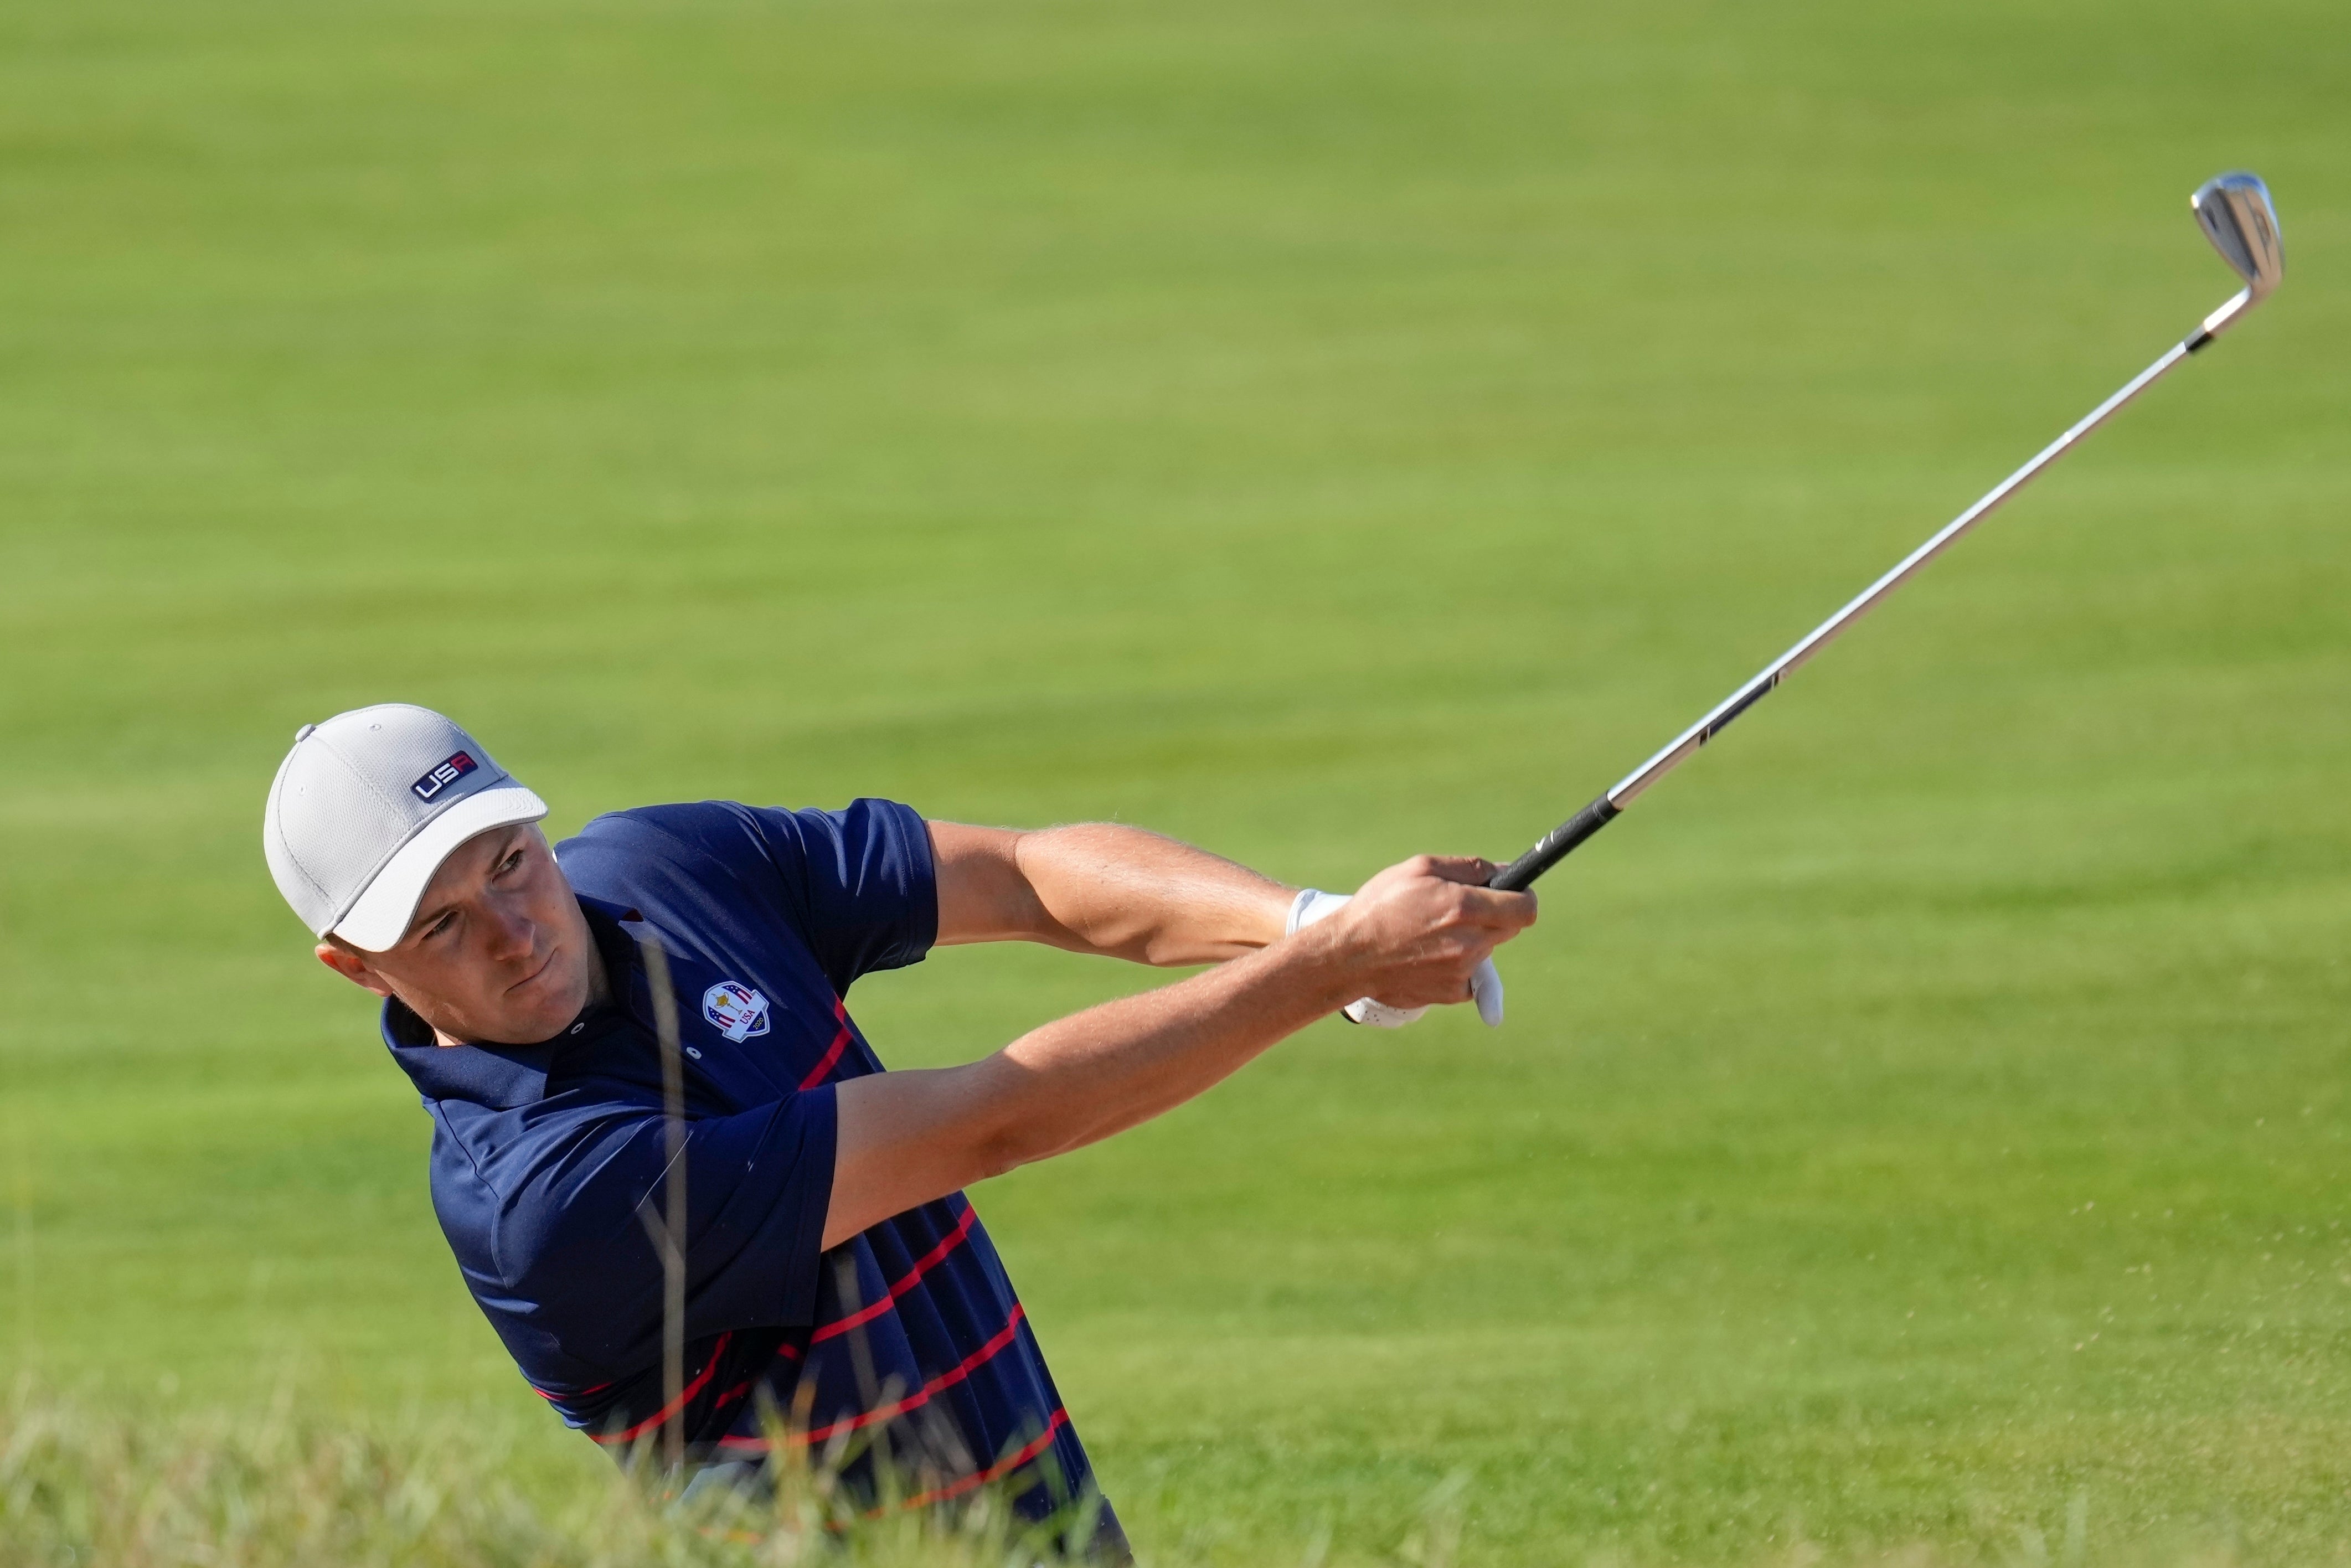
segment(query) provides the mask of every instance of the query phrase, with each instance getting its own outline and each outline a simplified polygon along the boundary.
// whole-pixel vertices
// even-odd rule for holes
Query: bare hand
[[[1322,923],[1362,980],[1363,993],[1392,1008],[1407,1009],[1463,1001],[1468,995],[1471,974],[1499,946],[1535,922],[1538,902],[1531,893],[1501,893],[1483,886],[1497,867],[1483,859],[1422,855],[1389,868],[1368,881],[1346,904]]]

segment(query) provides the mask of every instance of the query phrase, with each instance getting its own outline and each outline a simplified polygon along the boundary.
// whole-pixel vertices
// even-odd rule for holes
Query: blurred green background
[[[2284,290],[1544,885],[1544,923],[1505,954],[1509,1026],[1449,1014],[1398,1036],[1324,1025],[1164,1123],[978,1192],[1084,1436],[1146,1556],[1427,1555],[1427,1499],[1458,1513],[1468,1562],[1748,1561],[1811,1542],[2049,1555],[2183,1541],[2301,1563],[2351,1552],[2351,1205],[2346,1205],[2351,509],[2351,22],[2320,0],[1554,5],[1495,1],[521,0],[0,4],[0,1357],[9,1370],[133,1408],[302,1399],[373,1412],[455,1412],[509,1436],[517,1471],[557,1488],[603,1462],[539,1410],[464,1294],[425,1203],[425,1118],[373,1039],[369,1001],[312,962],[257,853],[262,791],[298,724],[394,697],[447,708],[553,801],[559,831],[611,807],[703,795],[824,806],[871,792],[967,821],[1137,821],[1327,887],[1424,847],[1514,854],[2137,369],[2234,288],[2189,221],[2187,192],[2222,167],[2258,168],[2280,193],[2291,267]],[[893,1062],[955,1061],[1150,976],[1041,953],[957,950],[851,998]]]

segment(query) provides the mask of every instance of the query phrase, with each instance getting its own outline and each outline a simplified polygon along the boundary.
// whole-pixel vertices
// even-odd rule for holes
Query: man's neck
[[[607,1005],[612,1000],[612,988],[601,942],[597,941],[591,925],[588,956],[589,1006]]]

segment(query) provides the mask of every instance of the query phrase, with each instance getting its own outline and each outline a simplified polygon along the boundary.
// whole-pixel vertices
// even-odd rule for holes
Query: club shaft
[[[1522,890],[1613,820],[1643,793],[1708,743],[1802,665],[2172,368],[2206,344],[2252,301],[2249,292],[2241,293],[2207,318],[2197,332],[2173,347],[1652,757],[1493,876],[1489,885],[1506,891]]]

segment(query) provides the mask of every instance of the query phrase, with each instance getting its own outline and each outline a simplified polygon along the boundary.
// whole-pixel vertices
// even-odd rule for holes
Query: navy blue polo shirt
[[[864,799],[836,813],[713,802],[646,808],[601,816],[556,851],[599,940],[614,993],[548,1042],[444,1047],[403,1004],[387,1003],[383,1035],[433,1115],[432,1197],[467,1285],[531,1385],[565,1418],[625,1459],[671,1419],[682,1420],[690,1454],[702,1462],[765,1458],[778,1414],[793,1436],[865,1487],[884,1452],[917,1500],[942,1499],[998,1482],[1039,1517],[1091,1488],[1091,1470],[1011,1284],[969,1202],[960,1192],[889,1218],[829,1252],[820,1250],[833,1174],[836,1082],[883,1070],[842,999],[859,976],[920,961],[936,937],[936,893],[926,827],[909,807]],[[650,987],[637,943],[650,936],[667,955],[686,1060],[688,1242],[685,1383],[678,1407],[664,1408],[661,1370],[663,1271],[646,1223],[663,1213],[666,1143]]]

